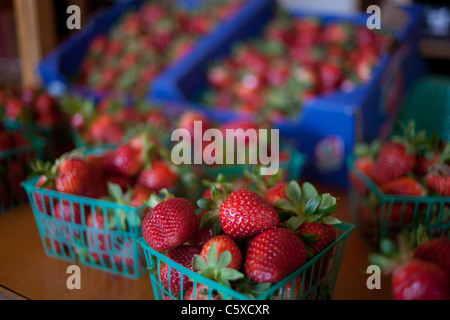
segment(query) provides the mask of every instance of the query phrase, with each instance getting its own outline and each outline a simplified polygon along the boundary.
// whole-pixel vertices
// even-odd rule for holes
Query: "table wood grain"
[[[0,285],[5,297],[9,291],[11,297],[36,300],[154,300],[149,276],[145,275],[137,280],[115,275],[80,264],[81,274],[81,290],[69,290],[65,284],[69,275],[66,268],[74,263],[45,255],[40,236],[30,206],[25,206],[0,215]],[[336,284],[333,299],[338,300],[388,300],[392,299],[389,278],[383,278],[380,290],[369,290],[365,284],[369,275],[365,273],[369,264],[367,257],[370,251],[355,228],[351,233],[347,242]],[[329,192],[338,198],[339,208],[334,215],[339,219],[350,222],[349,201],[346,190],[330,187],[320,186],[318,191]]]

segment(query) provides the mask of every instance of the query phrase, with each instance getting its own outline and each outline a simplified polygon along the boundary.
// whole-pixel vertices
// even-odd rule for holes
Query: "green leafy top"
[[[232,259],[231,253],[228,251],[224,251],[219,257],[218,255],[217,248],[214,242],[208,253],[206,261],[200,254],[194,257],[193,263],[193,267],[196,272],[201,275],[218,283],[230,288],[232,287],[231,282],[244,278],[244,274],[237,270],[232,268],[226,268],[230,263]]]
[[[296,181],[292,181],[286,188],[286,195],[287,199],[281,199],[274,205],[281,210],[279,212],[282,222],[284,220],[286,227],[295,231],[306,221],[314,223],[337,224],[341,223],[338,219],[330,216],[337,208],[337,202],[336,198],[327,193],[320,195],[315,187],[311,184],[307,182],[300,186]]]

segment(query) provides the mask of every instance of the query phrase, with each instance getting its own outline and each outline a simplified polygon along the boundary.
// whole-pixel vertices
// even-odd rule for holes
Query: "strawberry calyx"
[[[247,184],[247,188],[256,192],[264,198],[269,189],[273,187],[279,182],[281,181],[283,174],[283,170],[279,169],[275,175],[265,176],[260,175],[257,173],[261,172],[261,166],[254,166],[252,171],[247,168],[244,173],[245,178],[249,179],[249,183]]]
[[[43,188],[50,186],[54,189],[56,189],[56,180],[58,167],[52,163],[50,162],[44,162],[41,160],[36,160],[35,162],[31,164],[31,173],[28,178],[30,178],[38,176],[43,176],[46,178],[45,181],[40,187]]]
[[[327,193],[320,196],[315,186],[307,182],[300,186],[296,181],[292,181],[286,188],[286,193],[287,199],[281,199],[276,202],[275,207],[280,208],[278,212],[280,216],[280,220],[284,222],[285,226],[290,230],[295,231],[305,222],[330,224],[332,225],[341,223],[341,221],[331,216],[337,208],[337,202],[336,198]]]
[[[228,251],[224,251],[219,257],[218,255],[216,243],[213,243],[208,253],[206,261],[200,254],[194,257],[193,263],[193,267],[196,272],[201,275],[207,278],[217,282],[227,287],[231,288],[231,282],[240,279],[244,278],[244,274],[237,270],[232,268],[226,268],[232,260],[232,254]],[[219,293],[223,299],[224,297],[222,293]]]
[[[153,193],[148,201],[145,201],[145,204],[151,209],[153,209],[161,203],[170,199],[174,198],[176,197],[172,194],[166,189],[161,189],[163,190],[159,191],[159,196],[157,193]]]

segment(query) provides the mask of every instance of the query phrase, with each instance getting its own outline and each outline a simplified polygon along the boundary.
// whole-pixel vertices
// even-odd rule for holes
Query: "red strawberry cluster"
[[[156,135],[166,133],[163,131],[168,131],[171,123],[165,113],[161,110],[160,106],[144,102],[129,102],[121,96],[109,96],[95,103],[93,100],[75,96],[66,96],[61,99],[61,104],[65,112],[69,115],[71,126],[80,136],[84,144],[89,145],[118,145],[138,126],[145,126],[152,129]]]
[[[291,295],[297,299],[307,292],[309,286],[327,275],[330,260],[333,253],[331,245],[336,239],[336,228],[332,225],[341,222],[330,216],[337,208],[336,199],[329,194],[319,195],[316,189],[307,182],[301,187],[295,182],[288,183],[279,181],[266,185],[265,192],[255,190],[253,182],[247,182],[244,188],[237,188],[235,184],[227,182],[224,177],[220,176],[197,203],[201,213],[196,215],[197,208],[186,199],[172,196],[166,193],[165,198],[160,198],[154,193],[150,202],[151,206],[142,225],[143,237],[147,244],[155,251],[164,253],[173,263],[169,264],[161,262],[161,266],[152,270],[161,281],[170,298],[193,300],[220,300],[224,298],[223,293],[218,292],[199,282],[195,285],[173,265],[175,263],[250,297],[256,297],[303,266],[309,259],[322,254],[321,267],[314,265],[306,272],[306,276],[296,278],[274,295],[275,299],[290,299]]]
[[[139,230],[143,219],[142,210],[137,211],[140,216],[134,217],[123,210],[105,210],[100,204],[95,206],[82,206],[80,202],[68,200],[63,194],[73,195],[91,199],[103,200],[140,209],[153,193],[164,189],[175,190],[180,179],[177,169],[172,167],[171,163],[159,154],[159,145],[149,139],[144,132],[120,144],[116,149],[104,149],[101,154],[86,154],[80,149],[64,155],[53,163],[47,163],[37,162],[34,168],[34,174],[40,177],[35,185],[40,189],[33,193],[33,200],[39,213],[51,216],[58,220],[70,223],[75,231],[82,227],[88,227],[84,242],[81,234],[68,232],[62,241],[72,244],[76,252],[81,255],[87,255],[96,263],[100,264],[102,260],[112,263],[111,252],[119,252],[127,246],[131,240],[126,238],[120,241],[124,244],[119,248],[111,246],[119,240],[112,240],[109,231],[122,231]],[[42,194],[39,190],[56,190],[62,196],[52,197]],[[55,240],[56,253],[63,254],[63,249],[68,250],[67,246]],[[132,267],[134,262],[132,253],[126,264]],[[61,235],[61,230],[49,230],[50,234]],[[119,254],[113,259],[118,261],[123,256]]]
[[[420,226],[416,234],[412,233],[405,233],[397,243],[384,239],[384,243],[380,246],[385,249],[379,254],[372,254],[368,257],[374,264],[378,264],[382,269],[384,273],[392,277],[392,295],[395,300],[450,300],[450,238],[429,238],[424,227]]]
[[[427,136],[425,131],[416,132],[414,122],[410,122],[405,128],[402,136],[394,136],[385,142],[375,141],[369,145],[367,144],[358,145],[355,150],[356,158],[354,164],[354,170],[350,172],[350,180],[353,192],[358,200],[358,215],[361,226],[364,232],[369,232],[369,228],[378,228],[382,217],[386,217],[386,222],[392,224],[398,224],[406,226],[412,223],[421,223],[429,210],[428,220],[436,224],[445,223],[449,218],[447,205],[443,210],[441,221],[437,221],[441,209],[416,200],[430,196],[449,197],[450,177],[449,157],[450,145],[434,137]],[[383,207],[374,192],[374,187],[369,186],[367,181],[371,181],[383,195],[390,196],[411,197],[411,201],[394,201],[390,205]],[[416,203],[421,203],[417,208]]]
[[[12,89],[0,89],[0,118],[9,121],[24,121],[33,122],[43,127],[52,127],[60,124],[65,118],[57,99],[53,98],[49,93],[42,89],[28,88],[22,90]]]
[[[372,72],[380,57],[386,50],[389,39],[387,35],[371,31],[365,26],[360,26],[345,22],[332,21],[327,23],[315,18],[295,18],[280,9],[265,28],[262,36],[236,45],[229,57],[216,61],[207,73],[210,86],[202,98],[202,102],[210,105],[227,108],[232,108],[242,112],[257,113],[265,112],[270,115],[296,116],[302,103],[319,95],[329,93],[339,89],[348,90],[359,84],[370,80]]]
[[[141,8],[133,12],[129,12],[124,15],[108,34],[102,34],[93,39],[81,67],[77,82],[95,89],[115,91],[123,91],[140,97],[147,93],[149,85],[158,74],[170,64],[183,57],[191,51],[197,39],[213,29],[217,23],[226,19],[237,10],[242,1],[234,1],[216,1],[211,5],[206,4],[194,10],[190,10],[182,8],[172,1],[157,2],[153,1],[146,1]]]
[[[21,132],[7,129],[0,123],[0,212],[16,205],[22,203],[26,200],[26,196],[21,186],[21,182],[26,179],[30,169],[28,165],[29,160],[34,159],[36,154],[29,138],[22,134]]]

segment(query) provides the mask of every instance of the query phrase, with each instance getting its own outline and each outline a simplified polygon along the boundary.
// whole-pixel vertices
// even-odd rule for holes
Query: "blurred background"
[[[67,29],[66,24],[67,17],[66,10],[69,5],[75,4],[81,8],[82,20],[83,25],[97,13],[123,0],[30,0],[5,0],[0,2],[0,82],[20,84],[21,78],[21,59],[19,43],[20,11],[25,10],[24,14],[32,14],[29,9],[35,7],[41,17],[40,21],[28,21],[39,25],[39,30],[33,30],[41,35],[40,48],[34,54],[40,57],[44,56],[74,32]],[[432,71],[448,74],[450,70],[450,9],[449,1],[444,0],[393,0],[389,3],[404,5],[419,3],[424,6],[424,23],[421,36],[420,48],[424,58],[427,60]],[[368,0],[314,1],[310,0],[278,0],[283,4],[289,7],[305,8],[339,13],[363,11],[370,5],[374,4],[381,5],[382,1]]]

